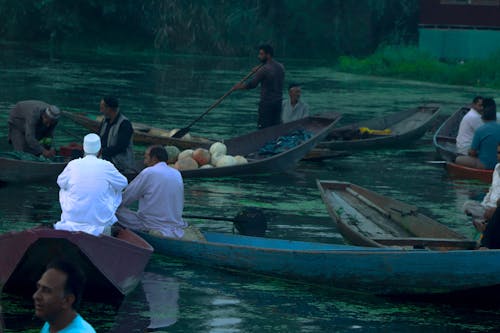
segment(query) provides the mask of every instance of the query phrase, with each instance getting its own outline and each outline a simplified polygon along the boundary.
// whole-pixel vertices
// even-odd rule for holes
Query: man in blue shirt
[[[458,156],[455,163],[473,168],[484,169],[494,169],[497,162],[497,147],[500,143],[500,125],[496,123],[496,106],[495,101],[491,98],[487,98],[483,100],[483,113],[482,117],[484,124],[477,129],[474,135],[468,156]]]
[[[78,268],[69,262],[61,261],[54,261],[49,265],[37,284],[37,289],[33,296],[36,317],[46,321],[40,333],[96,333],[90,324],[83,319],[77,312],[81,299],[85,282],[85,278],[82,272]]]

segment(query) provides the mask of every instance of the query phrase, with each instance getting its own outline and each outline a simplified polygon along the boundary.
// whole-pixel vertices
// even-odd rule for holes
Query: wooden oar
[[[227,92],[220,98],[211,105],[207,110],[194,120],[187,126],[186,127],[181,129],[176,133],[171,137],[173,138],[181,138],[190,131],[190,128],[212,110],[216,107],[227,97],[233,92],[233,88]],[[253,70],[244,77],[239,83],[240,84],[244,82],[257,72],[264,64],[261,64],[253,69]]]

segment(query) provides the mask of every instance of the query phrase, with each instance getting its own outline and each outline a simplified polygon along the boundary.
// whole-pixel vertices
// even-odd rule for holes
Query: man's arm
[[[107,170],[109,182],[113,189],[118,192],[122,192],[125,187],[127,186],[128,182],[127,178],[118,171],[115,166],[108,162],[109,164],[109,169]]]
[[[71,171],[71,161],[64,169],[62,173],[58,176],[57,181],[57,183],[62,190],[67,190],[68,188],[69,178]]]
[[[263,67],[259,68],[261,69],[258,69],[253,78],[247,82],[241,83],[236,84],[232,89],[233,91],[238,90],[244,90],[253,89],[264,79],[265,75],[265,71]]]
[[[473,138],[469,152],[468,151],[469,156],[476,157],[478,156],[479,149],[480,143],[480,138],[477,131],[476,132],[473,137]]]
[[[147,186],[146,181],[146,177],[144,176],[144,172],[141,172],[126,188],[122,196],[122,206],[128,206],[134,202],[139,200],[143,196],[145,187]]]
[[[102,148],[102,155],[105,159],[109,159],[114,156],[121,153],[125,152],[129,144],[131,136],[133,135],[133,129],[130,121],[123,121],[120,126],[118,133],[117,143],[113,146],[105,148]]]

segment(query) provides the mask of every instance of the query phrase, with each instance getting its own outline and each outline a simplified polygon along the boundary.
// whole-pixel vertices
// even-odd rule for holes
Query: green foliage
[[[258,43],[271,42],[280,56],[295,57],[335,57],[341,54],[357,55],[370,53],[382,42],[416,41],[417,31],[418,2],[413,0],[360,0],[354,1],[332,0],[234,0],[230,1],[210,0],[71,0],[0,0],[0,38],[19,41],[50,41],[56,44],[87,45],[96,48],[106,45],[130,45],[140,44],[147,48],[154,48],[177,52],[201,53],[219,55],[249,55]]]
[[[434,57],[412,46],[382,46],[373,54],[364,58],[358,58],[346,56],[339,57],[337,68],[341,71],[360,74],[393,77],[449,84],[464,85],[500,88],[500,53],[494,55],[484,60],[474,60],[449,63],[440,61]]]

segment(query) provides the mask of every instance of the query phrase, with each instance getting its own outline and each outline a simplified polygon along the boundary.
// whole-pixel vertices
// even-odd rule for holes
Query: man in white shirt
[[[293,121],[304,118],[309,116],[309,106],[305,103],[300,100],[301,94],[301,87],[298,83],[293,83],[289,85],[288,93],[289,91],[289,99],[282,102],[282,116],[281,114],[282,123],[285,123]]]
[[[463,118],[460,124],[458,133],[456,138],[456,142],[457,152],[462,155],[467,155],[471,145],[475,130],[484,124],[481,118],[481,114],[483,109],[483,98],[480,96],[476,96],[473,100],[471,108]]]
[[[463,207],[464,211],[467,215],[472,216],[474,226],[480,231],[483,231],[485,226],[484,223],[490,219],[493,215],[498,206],[500,198],[500,162],[495,166],[492,182],[488,192],[481,203],[477,201],[469,200],[464,203]],[[500,144],[497,148],[497,157],[500,161]]]
[[[54,229],[73,231],[81,231],[98,236],[103,233],[109,234],[111,225],[117,221],[115,213],[122,201],[122,191],[127,185],[128,181],[116,168],[112,163],[96,157],[101,149],[100,137],[95,134],[89,134],[85,136],[83,145],[85,157],[71,161],[59,176],[57,182],[60,188],[59,198],[62,211],[61,220],[54,225]]]
[[[190,240],[204,240],[202,235],[195,227],[189,227],[182,217],[184,202],[184,188],[182,176],[179,171],[167,165],[168,155],[164,147],[158,145],[149,147],[145,153],[144,163],[146,167],[129,185],[123,193],[123,202],[117,212],[119,223],[123,226],[130,229],[147,231],[157,236]],[[126,207],[138,200],[138,211],[134,212]]]

